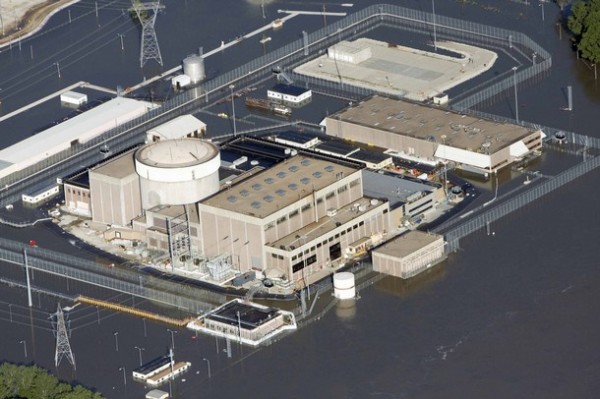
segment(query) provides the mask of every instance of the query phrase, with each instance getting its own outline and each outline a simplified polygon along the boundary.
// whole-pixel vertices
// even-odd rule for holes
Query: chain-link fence
[[[492,207],[472,218],[465,221],[458,226],[446,232],[445,237],[448,244],[447,248],[449,252],[456,251],[459,247],[459,240],[464,237],[473,233],[481,229],[487,225],[525,206],[589,172],[600,167],[600,157],[594,157],[578,164],[577,165],[542,183],[536,185],[530,189]]]
[[[202,290],[180,283],[156,278],[125,269],[104,266],[92,261],[42,248],[32,248],[20,243],[0,238],[0,260],[21,265],[25,264],[23,251],[26,250],[29,267],[48,273],[129,294],[172,306],[197,315],[208,311],[226,302],[226,296],[218,293]]]

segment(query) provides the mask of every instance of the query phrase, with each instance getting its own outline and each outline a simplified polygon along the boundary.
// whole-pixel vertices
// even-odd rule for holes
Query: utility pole
[[[71,16],[71,10],[68,10],[68,15],[69,23],[70,25],[72,21]]]
[[[61,76],[60,67],[59,62],[55,62],[54,64],[55,66],[56,64],[58,77],[60,80]]]
[[[56,344],[55,361],[55,365],[58,369],[59,364],[63,357],[67,357],[67,358],[75,370],[76,367],[74,357],[70,346],[68,334],[65,325],[64,317],[63,312],[59,304],[55,315],[57,320],[56,325]]]

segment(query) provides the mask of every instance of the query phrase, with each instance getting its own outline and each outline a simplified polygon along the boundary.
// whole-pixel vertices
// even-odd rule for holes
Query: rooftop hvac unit
[[[327,211],[326,215],[329,217],[332,217],[336,215],[337,213],[337,209],[333,208],[329,208]]]

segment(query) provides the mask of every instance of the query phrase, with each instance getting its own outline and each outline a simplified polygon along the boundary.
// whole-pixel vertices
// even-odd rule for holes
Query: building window
[[[307,266],[308,266],[316,262],[316,255],[313,255],[293,265],[292,268],[293,273],[294,273],[301,270]]]
[[[351,182],[350,181],[350,186],[351,188],[356,186],[360,184],[360,179],[356,179]]]
[[[329,250],[330,259],[333,260],[335,260],[341,257],[341,244],[338,242],[330,247]]]

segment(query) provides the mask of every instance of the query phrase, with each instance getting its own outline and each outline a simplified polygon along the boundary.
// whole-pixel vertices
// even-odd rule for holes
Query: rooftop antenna
[[[142,68],[148,60],[153,59],[157,61],[162,67],[163,63],[155,30],[155,24],[157,15],[159,9],[163,9],[166,7],[158,2],[153,2],[143,3],[140,1],[133,0],[130,10],[135,12],[139,20],[142,27],[141,43],[140,48],[140,67]]]
[[[59,304],[58,303],[57,311],[55,315],[57,320],[56,327],[56,340],[55,365],[57,369],[63,357],[67,358],[75,370],[76,367],[73,353],[70,346],[69,339],[65,324],[63,312]]]

